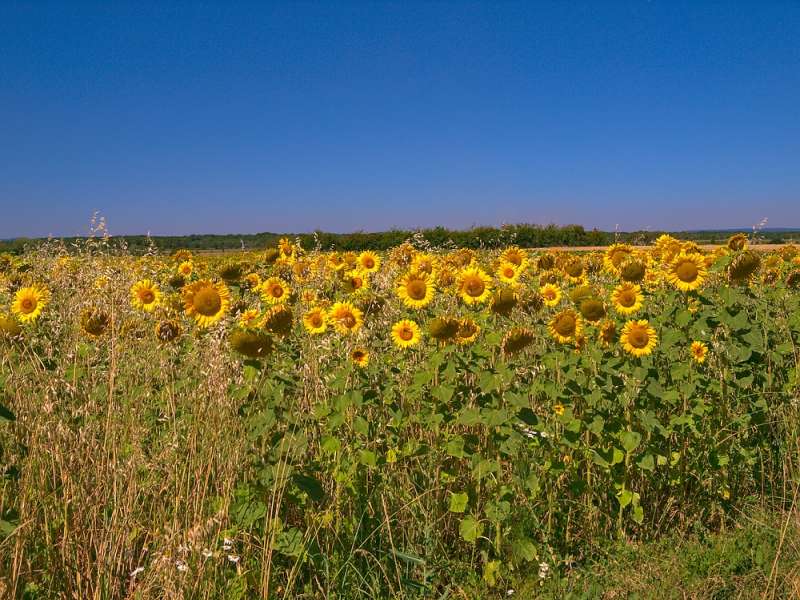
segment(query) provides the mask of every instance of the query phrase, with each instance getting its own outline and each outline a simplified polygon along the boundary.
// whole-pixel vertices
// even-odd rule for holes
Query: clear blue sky
[[[770,226],[800,226],[800,2],[506,2],[220,3],[6,2],[0,6],[0,237],[84,234],[93,209],[102,210],[113,234],[154,234],[378,230],[394,227],[496,225],[504,222],[575,223],[607,229],[670,229],[749,226],[768,216]]]

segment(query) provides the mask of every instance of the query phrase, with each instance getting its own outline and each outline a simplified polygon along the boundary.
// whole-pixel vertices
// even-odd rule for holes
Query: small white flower
[[[180,560],[176,560],[175,564],[178,571],[183,572],[187,571],[189,567],[188,566],[184,561]]]
[[[233,545],[233,540],[229,538],[224,538],[223,545],[223,550],[228,551],[232,549]]]
[[[229,554],[227,557],[230,562],[234,563],[238,563],[240,559],[240,556],[237,555]]]
[[[133,578],[144,571],[144,567],[137,567],[137,568],[133,570],[130,574],[130,577]]]
[[[545,562],[543,562],[539,564],[539,572],[538,574],[540,579],[545,579],[547,576],[550,568],[549,565]]]
[[[204,558],[209,558],[213,556],[213,552],[208,549],[203,549],[201,553]]]
[[[507,596],[512,596],[515,592],[515,590],[513,589],[508,589],[506,593]]]
[[[182,544],[178,547],[179,552],[185,554],[189,552],[189,548],[186,545]]]

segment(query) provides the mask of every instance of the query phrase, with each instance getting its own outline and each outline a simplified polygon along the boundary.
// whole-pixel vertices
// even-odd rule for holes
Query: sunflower
[[[511,285],[516,285],[521,274],[522,270],[512,262],[501,262],[496,269],[496,277],[503,283]]]
[[[470,305],[487,301],[491,293],[491,278],[479,267],[470,267],[463,270],[459,276],[457,283],[459,295],[466,304]]]
[[[458,330],[456,336],[456,340],[459,345],[465,345],[473,343],[477,338],[481,330],[480,326],[475,323],[475,321],[470,318],[465,318],[460,321]]]
[[[620,340],[624,350],[634,356],[639,357],[651,354],[658,340],[656,332],[650,325],[647,320],[631,320],[625,324],[621,333]]]
[[[500,256],[500,261],[510,263],[521,269],[524,268],[528,261],[528,256],[526,251],[516,246],[510,246],[503,251]]]
[[[558,305],[561,299],[561,291],[559,287],[553,284],[549,283],[539,288],[539,294],[542,298],[546,306],[550,307],[554,307]]]
[[[46,288],[38,286],[23,287],[16,292],[14,301],[11,307],[12,312],[20,322],[34,322],[40,315],[43,309],[50,300],[50,293]]]
[[[407,307],[416,309],[425,307],[431,302],[434,296],[434,288],[433,283],[429,281],[428,275],[418,272],[409,272],[400,279],[396,289],[396,293]]]
[[[614,321],[606,320],[600,326],[598,336],[602,346],[607,347],[611,346],[614,342],[616,334],[616,325]]]
[[[579,306],[579,310],[582,316],[588,321],[594,323],[603,318],[606,314],[605,306],[602,300],[598,298],[587,298],[582,300]]]
[[[460,324],[459,320],[451,317],[444,316],[432,319],[428,324],[428,332],[431,337],[441,342],[447,342],[454,339],[457,335],[459,330]]]
[[[583,280],[585,273],[585,267],[581,257],[573,257],[564,263],[562,268],[563,272],[572,283],[577,283]]]
[[[742,233],[738,233],[731,236],[727,241],[727,248],[732,251],[738,251],[747,249],[748,243],[748,238],[746,234]]]
[[[634,252],[634,248],[627,244],[614,243],[606,249],[603,259],[604,266],[607,271],[614,274],[619,274],[619,269],[624,261],[633,256]]]
[[[4,337],[13,338],[19,335],[22,331],[22,330],[17,320],[12,315],[0,312],[0,337]]]
[[[251,328],[255,326],[258,319],[260,315],[259,311],[255,309],[247,309],[240,313],[239,318],[239,323],[241,327],[247,328]]]
[[[362,312],[357,308],[348,302],[338,302],[333,304],[328,312],[328,318],[333,324],[338,333],[347,334],[356,332],[363,324],[363,319]]]
[[[371,273],[377,272],[379,270],[381,262],[377,254],[370,251],[364,251],[359,254],[357,261],[360,268],[366,272]]]
[[[496,291],[492,296],[490,308],[493,312],[507,317],[518,303],[518,297],[515,291],[511,288],[503,288]]]
[[[736,283],[746,283],[752,275],[759,269],[761,262],[760,256],[749,250],[745,250],[737,254],[731,261],[728,267],[728,275],[731,282]]]
[[[702,255],[695,253],[689,253],[681,252],[670,264],[666,275],[669,282],[682,291],[691,291],[700,287],[705,279],[706,275],[706,269]]]
[[[293,312],[287,305],[279,304],[271,307],[265,314],[261,322],[261,327],[265,329],[268,333],[274,334],[280,336],[287,336],[291,331],[293,323]]]
[[[647,267],[645,262],[643,259],[636,257],[632,257],[625,260],[620,264],[619,271],[620,278],[625,281],[632,282],[640,282],[646,277]]]
[[[190,250],[184,249],[178,249],[173,255],[173,260],[176,262],[183,262],[192,260],[192,254]]]
[[[350,352],[350,358],[353,363],[359,367],[363,368],[367,366],[369,362],[369,352],[365,348],[357,347]]]
[[[273,276],[264,281],[260,288],[262,300],[271,304],[278,304],[286,301],[290,293],[290,289],[288,283],[279,277]]]
[[[419,327],[416,322],[407,319],[403,319],[394,324],[391,330],[391,336],[396,346],[400,348],[408,348],[417,345],[421,339],[421,332]]]
[[[212,326],[223,318],[230,305],[230,293],[228,288],[224,283],[207,280],[199,280],[183,288],[182,295],[186,315],[194,318],[198,326],[204,328]]]
[[[344,277],[344,286],[346,291],[352,294],[364,292],[369,288],[369,285],[367,273],[358,269],[356,269],[346,273]]]
[[[190,261],[183,261],[178,265],[177,272],[180,275],[184,277],[188,277],[192,275],[194,268],[194,264]]]
[[[693,341],[690,347],[690,351],[693,359],[696,363],[701,364],[705,362],[707,355],[709,351],[708,346],[704,342],[698,341]]]
[[[513,328],[505,335],[501,343],[501,347],[504,354],[508,356],[515,354],[523,350],[531,344],[535,338],[534,331],[524,328]]]
[[[87,308],[82,312],[80,321],[81,329],[88,335],[92,337],[100,337],[108,328],[110,324],[110,317],[106,312],[96,308]]]
[[[573,309],[567,309],[556,314],[547,326],[552,337],[561,343],[567,343],[576,338],[581,334],[583,327],[582,319]]]
[[[612,293],[611,298],[615,311],[620,314],[627,315],[632,314],[640,310],[643,305],[643,296],[640,286],[630,282],[624,282],[616,287]]]
[[[310,334],[320,334],[325,332],[327,328],[327,317],[323,308],[315,307],[306,312],[302,319],[304,327]]]
[[[180,336],[181,328],[178,322],[174,320],[163,320],[156,324],[155,331],[156,336],[160,342],[168,343],[174,341]]]
[[[132,305],[137,308],[149,312],[153,311],[160,304],[161,293],[157,285],[151,279],[147,279],[136,282],[131,288]]]
[[[243,279],[242,283],[244,288],[250,290],[258,290],[262,284],[262,280],[259,274],[254,272],[250,272]]]
[[[435,256],[428,254],[421,253],[416,255],[411,262],[409,270],[433,276],[438,268],[438,261]]]
[[[230,334],[229,341],[231,348],[236,352],[248,358],[261,358],[269,354],[272,350],[274,346],[274,342],[270,336],[262,332],[245,329],[237,329]]]

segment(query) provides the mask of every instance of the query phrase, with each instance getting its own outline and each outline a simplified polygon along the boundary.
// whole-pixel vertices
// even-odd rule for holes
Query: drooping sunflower
[[[365,251],[358,255],[358,264],[361,269],[369,273],[374,273],[378,271],[380,267],[381,261],[379,257],[376,253],[369,251]]]
[[[262,299],[271,304],[278,304],[286,301],[291,292],[288,283],[281,278],[273,276],[263,282],[260,289]]]
[[[324,309],[320,307],[314,307],[305,313],[303,317],[303,324],[305,329],[312,334],[320,334],[325,332],[327,328],[327,317]]]
[[[572,309],[566,309],[556,314],[549,323],[548,329],[552,337],[560,343],[565,344],[577,338],[581,333],[583,329],[583,325],[581,317]]]
[[[174,320],[164,320],[157,323],[155,327],[155,333],[157,338],[160,342],[167,343],[174,341],[180,336],[181,332],[180,324]]]
[[[9,338],[15,338],[21,334],[22,330],[16,318],[12,315],[0,312],[0,338],[8,337]]]
[[[758,254],[749,250],[745,250],[736,254],[728,266],[728,274],[729,280],[733,283],[743,283],[748,282],[750,277],[757,272],[761,264],[761,260]]]
[[[106,332],[111,322],[108,313],[95,307],[85,308],[81,315],[80,323],[82,331],[91,337],[100,337]]]
[[[643,294],[639,285],[629,282],[624,282],[616,287],[612,293],[611,299],[616,312],[625,315],[633,314],[641,309],[643,305]]]
[[[534,341],[535,337],[534,333],[531,329],[517,327],[510,330],[504,337],[501,343],[501,347],[504,354],[508,356],[515,354],[525,349]]]
[[[267,332],[281,337],[288,335],[291,331],[293,323],[293,312],[287,305],[279,304],[271,307],[265,314],[261,322],[261,327]]]
[[[182,297],[186,316],[194,318],[198,326],[205,328],[212,326],[223,318],[230,306],[230,293],[228,288],[224,283],[207,280],[200,280],[186,286],[182,290]]]
[[[16,291],[14,301],[11,307],[12,312],[20,322],[31,322],[36,320],[41,314],[43,309],[48,303],[50,299],[50,292],[45,287],[39,286],[33,286],[29,287],[24,287]]]
[[[748,243],[748,238],[746,234],[742,233],[738,233],[731,236],[727,241],[726,245],[729,250],[734,251],[738,251],[747,249]]]
[[[702,255],[695,253],[689,253],[681,252],[673,260],[669,266],[666,274],[668,281],[682,291],[691,291],[699,288],[702,284],[706,277],[707,272]]]
[[[344,334],[348,334],[356,332],[363,324],[363,313],[349,302],[337,302],[331,306],[328,312],[328,320],[332,323],[337,332]]]
[[[586,298],[582,300],[579,306],[579,310],[583,318],[592,323],[596,322],[603,318],[606,314],[605,305],[601,299],[595,297],[591,298]]]
[[[477,338],[481,330],[480,326],[472,319],[467,317],[460,321],[458,330],[456,336],[456,340],[459,345],[465,345],[473,343]]]
[[[446,316],[433,318],[428,324],[428,332],[430,336],[440,342],[447,342],[456,338],[460,327],[460,323],[458,319]]]
[[[562,294],[560,288],[553,284],[548,283],[539,288],[539,294],[542,298],[546,306],[550,307],[554,307],[558,305],[561,299]]]
[[[616,334],[616,325],[614,321],[606,320],[600,326],[598,334],[600,342],[603,347],[609,347],[614,343]]]
[[[562,267],[563,272],[572,283],[577,283],[583,280],[585,273],[585,267],[581,257],[575,256],[566,261]]]
[[[404,275],[398,282],[396,290],[397,295],[403,302],[406,307],[418,309],[427,306],[432,300],[434,296],[434,286],[428,275],[418,272],[413,271]]]
[[[648,321],[643,319],[638,321],[634,320],[628,321],[624,326],[621,333],[620,341],[624,350],[634,356],[639,357],[651,354],[657,343],[658,339],[655,329],[651,327]]]
[[[707,344],[701,341],[693,341],[690,347],[690,351],[693,359],[696,363],[701,364],[705,362],[707,355],[709,351]]]
[[[263,332],[250,329],[236,329],[230,334],[229,341],[231,348],[236,352],[248,358],[261,358],[268,355],[274,349],[274,343],[271,337]]]
[[[131,288],[132,303],[135,308],[148,312],[152,312],[160,303],[161,293],[157,285],[151,279],[145,279],[135,283]]]
[[[508,316],[517,305],[519,299],[517,294],[512,288],[506,287],[498,290],[492,294],[492,298],[490,306],[491,311],[499,315]]]
[[[357,347],[350,352],[350,358],[353,363],[359,367],[363,368],[367,366],[369,362],[369,353],[366,349],[361,347]]]
[[[462,271],[458,279],[458,289],[460,297],[466,304],[471,305],[478,303],[483,303],[487,301],[491,293],[491,278],[479,267],[470,267]]]
[[[408,348],[417,345],[421,339],[421,332],[417,323],[411,320],[403,319],[394,324],[391,330],[391,337],[396,346],[400,348]]]

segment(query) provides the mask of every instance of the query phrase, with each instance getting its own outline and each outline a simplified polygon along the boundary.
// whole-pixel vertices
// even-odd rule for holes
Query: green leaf
[[[328,436],[322,439],[321,447],[323,451],[327,454],[334,454],[341,449],[341,442],[337,437]]]
[[[633,498],[633,494],[630,490],[624,489],[617,493],[617,498],[621,507],[624,508],[629,504],[630,504]]]
[[[655,460],[653,455],[648,453],[640,457],[636,464],[642,469],[649,471],[654,471],[655,467]]]
[[[472,516],[469,516],[464,519],[462,519],[459,525],[459,532],[461,536],[465,541],[474,543],[482,534],[484,529],[483,524]]]
[[[463,492],[459,493],[451,493],[449,504],[449,511],[456,513],[463,513],[466,509],[468,502],[469,498],[467,493]]]
[[[392,550],[392,552],[395,557],[408,564],[417,565],[423,565],[426,563],[425,559],[410,553],[397,550]]]
[[[626,452],[630,453],[637,448],[641,440],[641,436],[638,432],[630,431],[624,431],[620,436],[620,440]]]
[[[637,504],[633,507],[632,516],[633,520],[638,524],[642,524],[644,517],[644,512],[642,506]]]
[[[0,404],[0,420],[13,421],[16,419],[15,414],[8,409],[4,405]]]
[[[516,560],[519,562],[525,561],[530,562],[538,558],[538,554],[535,546],[530,539],[523,537],[515,539],[512,543],[512,552]]]
[[[376,467],[377,463],[377,459],[375,453],[371,451],[367,450],[362,450],[360,454],[359,462],[363,465],[372,468]]]
[[[450,456],[457,458],[462,458],[466,455],[464,451],[464,447],[465,443],[464,439],[460,436],[456,436],[449,440],[446,446],[446,453]]]

